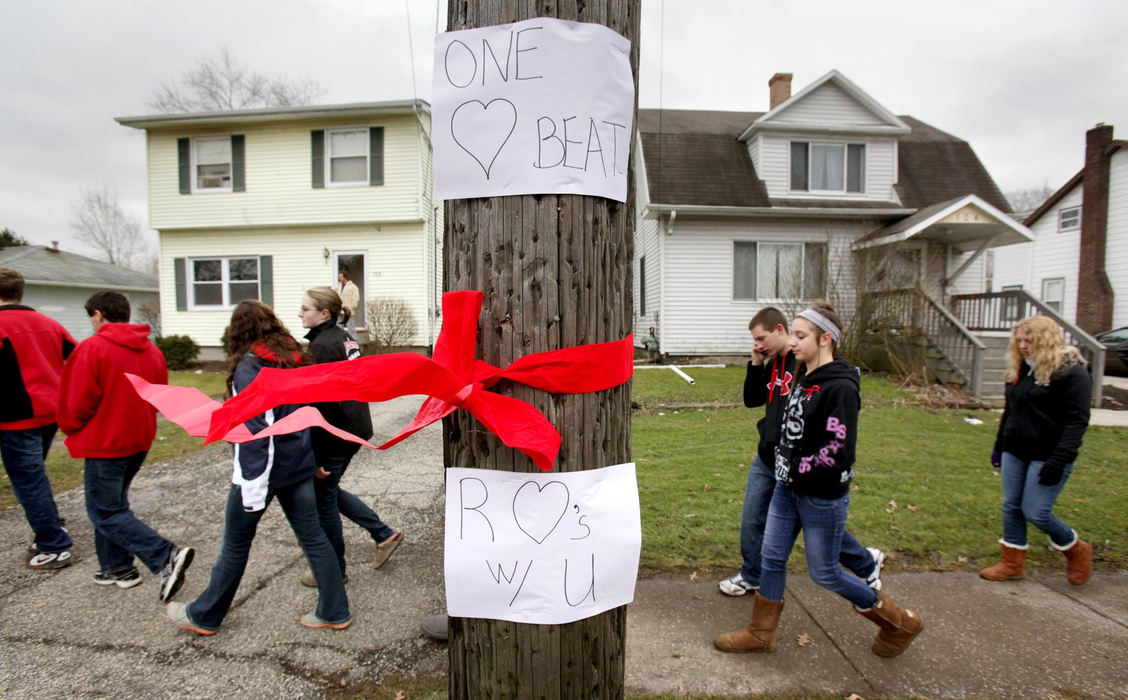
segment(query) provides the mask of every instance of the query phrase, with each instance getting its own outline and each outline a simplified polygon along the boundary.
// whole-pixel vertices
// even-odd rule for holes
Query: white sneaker
[[[754,592],[758,590],[759,586],[753,585],[744,580],[742,574],[739,572],[731,578],[720,581],[718,585],[721,593],[730,596],[736,597],[745,595],[749,592]]]
[[[880,577],[883,567],[885,559],[885,555],[881,550],[871,547],[865,548],[871,555],[875,562],[875,567],[873,571],[865,580],[866,584],[875,591],[880,591],[882,587],[882,583]]]

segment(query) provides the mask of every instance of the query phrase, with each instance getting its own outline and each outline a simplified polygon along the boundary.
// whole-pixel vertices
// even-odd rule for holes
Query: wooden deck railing
[[[1037,314],[1044,315],[1054,319],[1063,329],[1066,343],[1077,347],[1088,363],[1093,381],[1093,406],[1100,406],[1103,392],[1103,379],[1105,364],[1105,347],[1092,336],[1069,322],[1053,309],[1023,290],[1006,290],[1008,291],[952,296],[950,302],[954,315],[970,330],[983,332],[990,331],[1010,332],[1014,324],[1019,320]]]

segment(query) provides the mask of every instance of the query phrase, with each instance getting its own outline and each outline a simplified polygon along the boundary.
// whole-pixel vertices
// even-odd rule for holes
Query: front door
[[[339,291],[338,272],[344,270],[359,290],[360,300],[355,317],[355,325],[358,330],[366,330],[367,288],[367,253],[363,251],[334,251],[333,279],[331,285],[334,289]]]

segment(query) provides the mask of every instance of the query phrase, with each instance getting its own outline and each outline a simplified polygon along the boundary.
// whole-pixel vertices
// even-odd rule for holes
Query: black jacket
[[[356,359],[361,356],[359,344],[343,329],[328,320],[307,332],[305,338],[310,341],[309,352],[318,364]],[[365,439],[373,436],[373,428],[367,403],[353,401],[314,403],[330,424]],[[320,429],[313,429],[313,450],[319,465],[324,466],[328,457],[351,457],[360,448],[358,444],[339,439]]]
[[[784,408],[794,382],[796,362],[793,354],[788,350],[781,356],[775,356],[758,366],[748,361],[743,393],[745,406],[750,408],[762,406],[766,406],[764,417],[756,424],[759,434],[758,454],[764,463],[770,467],[775,463],[775,449],[779,442],[780,428]]]
[[[1064,466],[1075,461],[1090,418],[1091,378],[1083,364],[1076,360],[1065,365],[1052,375],[1047,385],[1037,384],[1028,364],[1022,363],[1017,381],[1007,384],[1005,391],[1005,407],[996,438],[995,449],[1008,452],[1025,461],[1043,461],[1050,465]]]
[[[792,390],[784,412],[782,431],[775,461],[777,482],[797,492],[818,498],[835,499],[847,494],[853,476],[858,418],[860,407],[860,371],[839,358],[806,375],[802,375]]]

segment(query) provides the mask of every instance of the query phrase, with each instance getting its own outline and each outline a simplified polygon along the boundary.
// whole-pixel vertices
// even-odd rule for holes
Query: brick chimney
[[[776,73],[769,79],[770,101],[770,106],[769,110],[773,109],[791,97],[791,88],[792,74],[788,73]]]
[[[1113,139],[1113,126],[1098,124],[1086,133],[1086,152],[1082,183],[1082,203],[1080,241],[1080,255],[1076,320],[1078,327],[1091,334],[1111,329],[1114,293],[1105,269],[1109,194],[1110,162],[1107,150]]]

